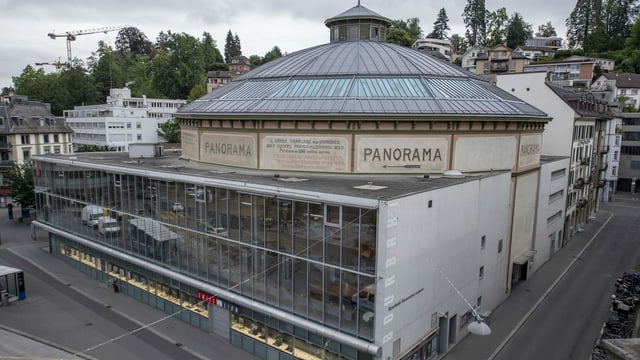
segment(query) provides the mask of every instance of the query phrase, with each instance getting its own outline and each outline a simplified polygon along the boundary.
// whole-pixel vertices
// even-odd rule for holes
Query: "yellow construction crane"
[[[106,27],[90,29],[83,30],[69,31],[62,34],[48,33],[48,37],[55,40],[56,38],[61,37],[66,38],[67,46],[67,51],[68,61],[70,64],[72,60],[71,49],[71,41],[75,41],[77,36],[84,35],[100,33],[107,33],[113,31],[117,31],[127,27],[128,26],[115,26],[111,27]]]

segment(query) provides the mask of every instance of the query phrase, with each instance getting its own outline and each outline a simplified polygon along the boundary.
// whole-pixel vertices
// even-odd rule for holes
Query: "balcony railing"
[[[573,187],[576,189],[580,189],[584,188],[585,182],[583,178],[580,178],[575,182]]]
[[[0,163],[0,168],[4,168],[11,167],[13,166],[15,162],[12,160],[1,160]]]
[[[8,142],[1,142],[0,140],[0,150],[7,150],[11,148],[12,146],[12,144]]]

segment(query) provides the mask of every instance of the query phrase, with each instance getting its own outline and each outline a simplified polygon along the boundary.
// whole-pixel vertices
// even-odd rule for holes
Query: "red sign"
[[[216,305],[216,300],[217,300],[215,296],[209,294],[199,290],[197,293],[197,298],[201,300],[207,301],[208,303]]]

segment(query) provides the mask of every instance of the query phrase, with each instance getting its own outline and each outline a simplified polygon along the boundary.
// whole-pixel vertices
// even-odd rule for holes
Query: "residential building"
[[[477,73],[476,70],[476,58],[482,54],[488,52],[489,48],[485,46],[476,45],[468,48],[462,56],[461,63],[461,67],[473,73]]]
[[[423,38],[415,41],[412,46],[415,49],[422,52],[440,57],[448,61],[451,61],[452,49],[450,40],[446,39],[427,38]]]
[[[35,100],[30,100],[27,96],[14,95],[1,98],[0,109],[0,207],[6,206],[10,201],[7,179],[6,174],[14,164],[20,164],[31,159],[33,155],[67,154],[72,152],[71,141],[71,129],[65,125],[64,119],[52,114],[50,104]]]
[[[502,75],[497,77],[497,86],[545,111],[553,120],[545,126],[541,151],[543,155],[566,157],[570,159],[570,166],[568,170],[568,185],[566,190],[567,202],[566,201],[563,244],[569,241],[580,231],[590,215],[598,210],[600,195],[600,169],[606,166],[601,155],[606,147],[603,141],[609,138],[603,133],[607,127],[607,123],[611,121],[612,115],[607,103],[596,98],[591,93],[577,93],[557,86],[549,80],[547,72],[524,72],[526,73]]]
[[[228,83],[232,80],[231,71],[222,71],[216,70],[218,71],[207,71],[207,93],[210,93],[214,89],[223,86]]]
[[[526,279],[534,259],[536,206],[542,173],[547,178],[544,191],[555,191],[552,175],[560,163],[542,171],[540,152],[545,124],[550,120],[546,113],[457,66],[395,44],[381,42],[391,20],[359,5],[325,21],[331,42],[298,51],[261,66],[178,110],[176,117],[181,126],[182,152],[146,151],[159,156],[141,157],[122,153],[80,154],[74,157],[37,157],[36,197],[42,210],[33,224],[49,232],[51,254],[98,279],[116,278],[127,285],[124,292],[208,332],[221,336],[261,358],[339,359],[436,359],[464,337],[476,313],[489,314],[507,297],[513,285]],[[121,232],[106,238],[81,222],[80,209],[95,205],[120,221]]]
[[[621,113],[616,115],[621,119],[621,129],[618,133],[618,136],[621,131],[620,156],[619,169],[612,169],[618,176],[617,190],[635,193],[639,192],[640,186],[638,179],[640,179],[640,113],[633,113]]]
[[[591,87],[592,91],[601,92],[603,93],[603,97],[610,102],[620,103],[623,108],[626,106],[636,109],[640,108],[640,74],[626,73],[604,73],[594,81]]]
[[[73,110],[65,110],[64,115],[68,125],[73,131],[73,145],[75,149],[83,145],[106,146],[119,151],[128,151],[129,144],[137,142],[155,143],[163,140],[158,134],[159,124],[167,122],[180,107],[185,104],[187,100],[157,99],[148,99],[144,96],[140,98],[131,96],[131,89],[126,88],[110,89],[110,95],[106,100],[106,104],[95,105],[75,106]]]
[[[240,55],[232,57],[229,61],[229,72],[233,78],[243,75],[251,70],[250,63],[249,59],[247,57]]]
[[[476,63],[475,70],[476,74],[494,74],[503,73],[522,72],[524,68],[530,61],[520,53],[513,50],[503,45],[499,45],[489,49],[484,53],[479,54],[476,59]]]
[[[555,55],[556,49],[550,47],[538,46],[529,46],[523,45],[516,48],[515,47],[515,51],[523,54],[527,58],[532,61],[537,61],[539,57],[551,58]]]
[[[545,72],[549,74],[548,79],[558,86],[564,87],[589,88],[591,84],[594,73],[594,68],[596,63],[596,59],[580,56],[572,56],[562,60],[553,60],[533,62],[526,65],[524,69],[525,72]]]
[[[599,167],[598,186],[600,189],[600,202],[611,201],[618,187],[618,181],[620,174],[626,172],[620,164],[624,156],[622,149],[623,128],[624,118],[629,114],[624,114],[614,113],[611,119],[605,123],[603,131],[598,132],[602,137],[599,142],[601,144],[594,153],[594,156],[599,156],[601,166]]]

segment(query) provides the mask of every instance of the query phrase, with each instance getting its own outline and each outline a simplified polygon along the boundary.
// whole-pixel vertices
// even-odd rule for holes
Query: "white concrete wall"
[[[542,155],[565,156],[570,156],[572,148],[572,138],[575,112],[545,84],[546,72],[530,72],[528,73],[515,73],[502,75],[498,75],[496,85],[504,90],[538,108],[546,113],[553,118],[545,127],[542,144]]]
[[[506,298],[504,286],[504,270],[507,263],[507,250],[509,207],[509,196],[511,185],[510,173],[504,172],[492,176],[383,203],[380,207],[378,277],[376,299],[375,342],[384,346],[383,359],[392,356],[394,342],[401,338],[401,353],[408,350],[430,333],[437,329],[438,323],[437,312],[449,314],[449,318],[457,315],[456,341],[460,341],[467,333],[466,326],[461,326],[461,317],[470,309],[441,274],[440,269],[472,305],[476,305],[478,297],[482,296],[481,312],[492,310]],[[484,276],[479,279],[479,268],[484,266]],[[481,237],[486,236],[485,246],[481,249]],[[498,253],[498,242],[503,242],[502,251]]]
[[[529,262],[529,274],[532,274],[551,258],[556,251],[562,247],[562,233],[564,225],[566,200],[567,194],[567,186],[570,162],[570,158],[561,158],[551,161],[541,163],[537,213],[536,217],[535,240],[533,248],[536,252],[532,261]],[[556,196],[560,191],[563,196]]]

